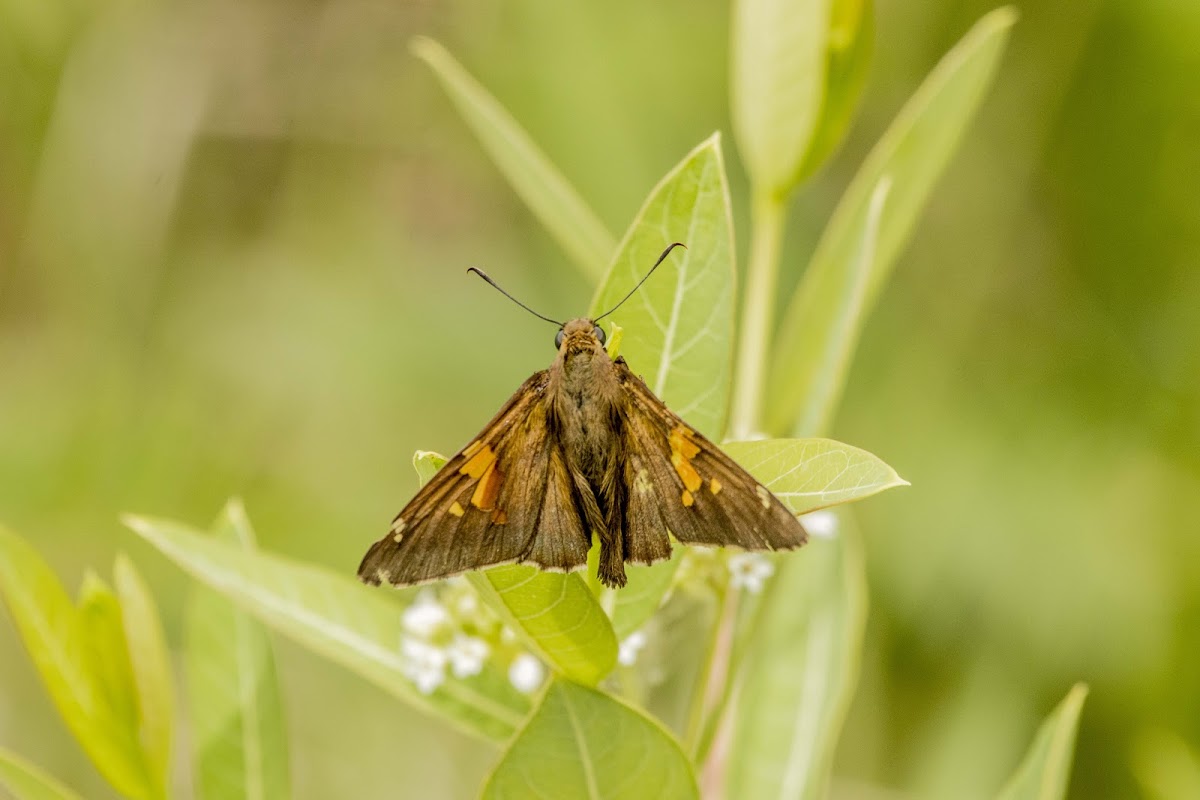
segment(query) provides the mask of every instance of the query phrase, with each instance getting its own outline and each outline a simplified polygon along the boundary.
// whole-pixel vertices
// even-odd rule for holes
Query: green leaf
[[[1080,682],[1073,687],[1064,699],[1039,728],[1032,745],[1018,769],[998,796],[1002,800],[1061,800],[1066,794],[1079,718],[1089,688]]]
[[[598,277],[614,251],[615,241],[613,236],[562,175],[500,103],[493,97],[437,42],[422,36],[412,41],[412,51],[432,69],[464,119],[516,192],[573,261],[590,278]]]
[[[18,800],[83,800],[80,796],[45,772],[8,750],[0,747],[0,785]]]
[[[660,608],[671,585],[684,553],[684,546],[675,542],[670,560],[652,565],[626,564],[627,584],[620,591],[604,588],[601,597],[601,604],[609,603],[611,620],[618,639],[622,640],[642,627]]]
[[[109,589],[93,576],[83,588],[84,612],[75,607],[53,573],[36,552],[19,537],[0,526],[0,590],[27,650],[62,718],[103,776],[121,793],[134,798],[154,797],[129,711],[131,688],[112,688],[124,669],[119,662],[125,651],[119,609]]]
[[[590,306],[593,317],[613,307],[641,281],[665,247],[675,241],[683,242],[689,248],[674,250],[640,289],[609,318],[625,330],[621,351],[632,370],[643,377],[653,392],[688,422],[711,438],[720,438],[729,397],[732,351],[735,278],[730,202],[718,134],[711,136],[668,173],[653,190],[624,237],[616,257]]]
[[[551,665],[563,675],[580,683],[592,685],[608,674],[616,663],[617,641],[608,618],[580,575],[545,572],[531,566],[515,564],[501,566],[465,575],[482,600]],[[446,463],[445,457],[431,451],[417,451],[413,460],[420,482],[424,483]]]
[[[868,497],[894,487],[909,485],[891,467],[869,452],[830,439],[777,439],[742,442],[729,442],[723,446],[726,453],[766,486],[795,513],[800,514],[826,507]]]
[[[740,699],[736,702],[727,796],[762,798],[824,798],[838,738],[857,680],[866,613],[865,566],[856,530],[848,529],[843,515],[840,534],[832,538],[814,538],[801,553],[777,559],[778,574],[772,578],[762,604],[742,676]]]
[[[729,398],[733,348],[733,299],[736,291],[730,199],[718,134],[713,135],[687,155],[652,191],[624,237],[616,257],[590,308],[594,317],[613,307],[635,287],[668,244],[679,240],[689,248],[674,250],[640,289],[609,318],[623,330],[622,353],[633,371],[643,378],[660,399],[710,438],[721,437]],[[678,561],[646,567],[627,566],[629,584],[620,591],[596,587],[622,638],[642,625],[660,605]]]
[[[829,300],[835,305],[829,309],[826,328],[811,340],[805,342],[803,361],[796,363],[788,378],[802,404],[795,418],[794,430],[818,433],[827,430],[840,400],[850,366],[865,319],[868,286],[876,252],[879,224],[891,185],[890,178],[884,177],[874,191],[854,259],[841,274],[841,284]]]
[[[731,62],[731,103],[732,121],[739,148],[756,190],[778,195],[787,191],[799,176],[819,119],[824,98],[831,0],[797,0],[788,4],[774,0],[736,0],[733,10]]]
[[[796,413],[806,405],[804,367],[814,352],[822,352],[842,308],[840,298],[847,284],[845,273],[852,269],[861,247],[872,195],[885,175],[891,178],[892,189],[879,223],[877,247],[860,319],[868,315],[931,191],[993,79],[1017,12],[1007,7],[989,13],[941,60],[880,139],[851,183],[830,220],[781,325],[769,376],[765,410],[768,431],[813,434],[797,425]]]
[[[373,682],[409,704],[444,717],[467,732],[495,740],[510,737],[529,711],[529,700],[515,690],[491,661],[479,675],[466,679],[448,678],[431,695],[422,694],[405,675],[406,662],[400,650],[402,603],[376,589],[372,589],[338,573],[259,552],[247,553],[243,548],[214,540],[182,524],[126,515],[125,523],[195,578],[224,595],[257,619],[322,655]]]
[[[274,659],[267,633],[256,621],[209,588],[195,587],[186,611],[186,643],[187,689],[192,727],[194,772],[198,797],[213,800],[282,800],[291,796],[286,733]],[[214,525],[214,538],[253,553],[255,549],[255,535],[239,501],[230,500]]]
[[[122,554],[117,557],[114,567],[114,584],[119,601],[124,633],[124,643],[127,650],[137,707],[139,736],[153,783],[164,796],[170,777],[174,708],[174,692],[170,653],[154,598],[132,562]]]
[[[485,784],[483,800],[514,800],[528,798],[577,798],[591,800],[642,800],[647,797],[677,800],[700,797],[689,763],[676,741],[657,722],[604,693],[562,681],[554,681],[548,688],[539,707],[516,737]]]

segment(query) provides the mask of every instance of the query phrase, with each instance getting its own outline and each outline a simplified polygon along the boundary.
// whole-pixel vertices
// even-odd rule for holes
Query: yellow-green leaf
[[[834,505],[864,498],[894,487],[909,485],[891,467],[869,452],[830,439],[775,439],[743,442],[731,442],[724,445],[724,450],[744,468],[765,485],[795,513],[800,514]]]
[[[804,365],[822,349],[839,316],[848,271],[852,270],[861,247],[873,193],[885,175],[891,179],[891,191],[879,222],[876,251],[867,285],[865,302],[859,321],[868,315],[930,193],[994,77],[1017,13],[1004,7],[988,14],[943,58],[897,116],[859,170],[830,219],[780,327],[769,375],[765,409],[767,430],[776,433],[794,432],[803,436],[818,432],[797,427],[797,415],[805,406]]]
[[[1065,698],[1041,725],[1030,748],[1018,769],[998,796],[999,800],[1060,800],[1066,795],[1080,714],[1088,689],[1084,683],[1074,685]]]
[[[690,763],[672,736],[653,719],[601,692],[558,680],[549,685],[537,710],[518,734],[487,781],[482,796],[486,800],[524,800],[528,798],[577,798],[581,800],[644,800],[648,798],[683,800],[700,797]]]
[[[558,170],[499,102],[482,87],[438,42],[419,36],[412,43],[413,52],[432,69],[464,119],[517,193],[577,266],[590,278],[601,274],[615,247],[614,237]]]
[[[627,295],[643,278],[666,246],[678,240],[688,247],[674,250],[635,294],[609,317],[623,329],[622,353],[634,373],[641,375],[654,393],[683,418],[711,438],[721,437],[728,400],[731,374],[735,277],[730,202],[718,134],[713,135],[690,153],[658,183],[627,232],[590,308],[593,316],[606,312]]]
[[[492,739],[505,739],[513,733],[529,710],[529,700],[515,690],[490,660],[480,674],[463,680],[450,675],[432,694],[422,694],[406,675],[407,664],[401,650],[401,617],[405,604],[380,590],[368,588],[353,578],[321,568],[214,540],[182,524],[127,515],[125,523],[199,581],[216,590],[262,622],[376,684],[414,706],[442,716],[470,733]]]
[[[131,561],[122,554],[117,557],[114,567],[114,585],[119,601],[125,641],[136,700],[139,736],[153,783],[165,795],[170,776],[174,707],[174,688],[169,650],[154,598]]]
[[[119,607],[108,589],[94,575],[82,591],[86,614],[76,608],[53,573],[36,552],[19,537],[0,526],[0,591],[33,662],[65,723],[101,773],[120,792],[132,798],[154,798],[129,706],[132,688],[113,688],[125,668],[119,663],[124,654]],[[113,704],[126,706],[122,712]]]
[[[198,797],[209,800],[284,800],[291,797],[288,752],[280,692],[271,646],[266,632],[258,622],[212,590],[197,585],[189,601],[186,616],[186,660],[195,783]],[[214,524],[213,537],[249,552],[255,551],[255,535],[239,501],[231,499]]]
[[[45,772],[14,753],[0,747],[0,786],[12,794],[15,800],[83,800],[80,796]]]
[[[469,573],[467,577],[482,599],[494,611],[539,654],[561,674],[580,683],[594,684],[610,672],[616,662],[617,643],[612,626],[597,600],[579,575],[540,571],[537,567],[515,564]],[[418,451],[414,456],[413,462],[422,485],[446,463],[445,458],[431,451]]]

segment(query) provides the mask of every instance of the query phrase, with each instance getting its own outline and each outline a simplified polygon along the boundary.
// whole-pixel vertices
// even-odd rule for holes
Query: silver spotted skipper
[[[670,558],[670,535],[687,544],[770,550],[799,548],[807,539],[799,520],[761,484],[663,404],[621,358],[611,359],[605,348],[605,333],[597,323],[631,297],[679,242],[665,250],[648,273],[616,307],[596,318],[559,323],[534,312],[477,269],[471,270],[534,315],[560,326],[554,341],[559,353],[550,368],[530,377],[474,439],[448,461],[396,517],[387,535],[370,547],[359,568],[359,578],[370,584],[412,585],[504,563],[523,563],[554,571],[572,571],[585,567],[594,534],[599,541],[598,579],[609,588],[626,585],[625,562],[649,564]]]

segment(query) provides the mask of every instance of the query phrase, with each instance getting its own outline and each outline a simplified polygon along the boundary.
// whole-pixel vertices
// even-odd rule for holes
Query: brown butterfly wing
[[[719,546],[734,546],[748,550],[792,549],[803,545],[808,537],[797,517],[763,486],[713,444],[665,406],[619,357],[615,363],[628,400],[625,424],[627,452],[626,558],[647,563],[670,554],[666,530],[683,543]]]
[[[525,382],[472,442],[448,461],[397,516],[389,533],[370,548],[359,567],[359,578],[370,584],[388,583],[399,586],[421,583],[507,562],[529,562],[546,569],[569,571],[585,565],[590,542],[575,506],[571,481],[561,452],[548,425],[547,373],[543,370]]]

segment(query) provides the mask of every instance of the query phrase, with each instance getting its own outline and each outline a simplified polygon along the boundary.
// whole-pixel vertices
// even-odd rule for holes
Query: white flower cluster
[[[459,679],[468,679],[482,672],[490,656],[509,664],[508,673],[511,682],[520,692],[531,693],[541,686],[545,676],[544,667],[538,659],[516,646],[516,637],[479,603],[473,589],[465,579],[458,578],[424,589],[403,612],[400,651],[404,661],[404,674],[421,693],[431,694],[441,686],[448,673]]]

